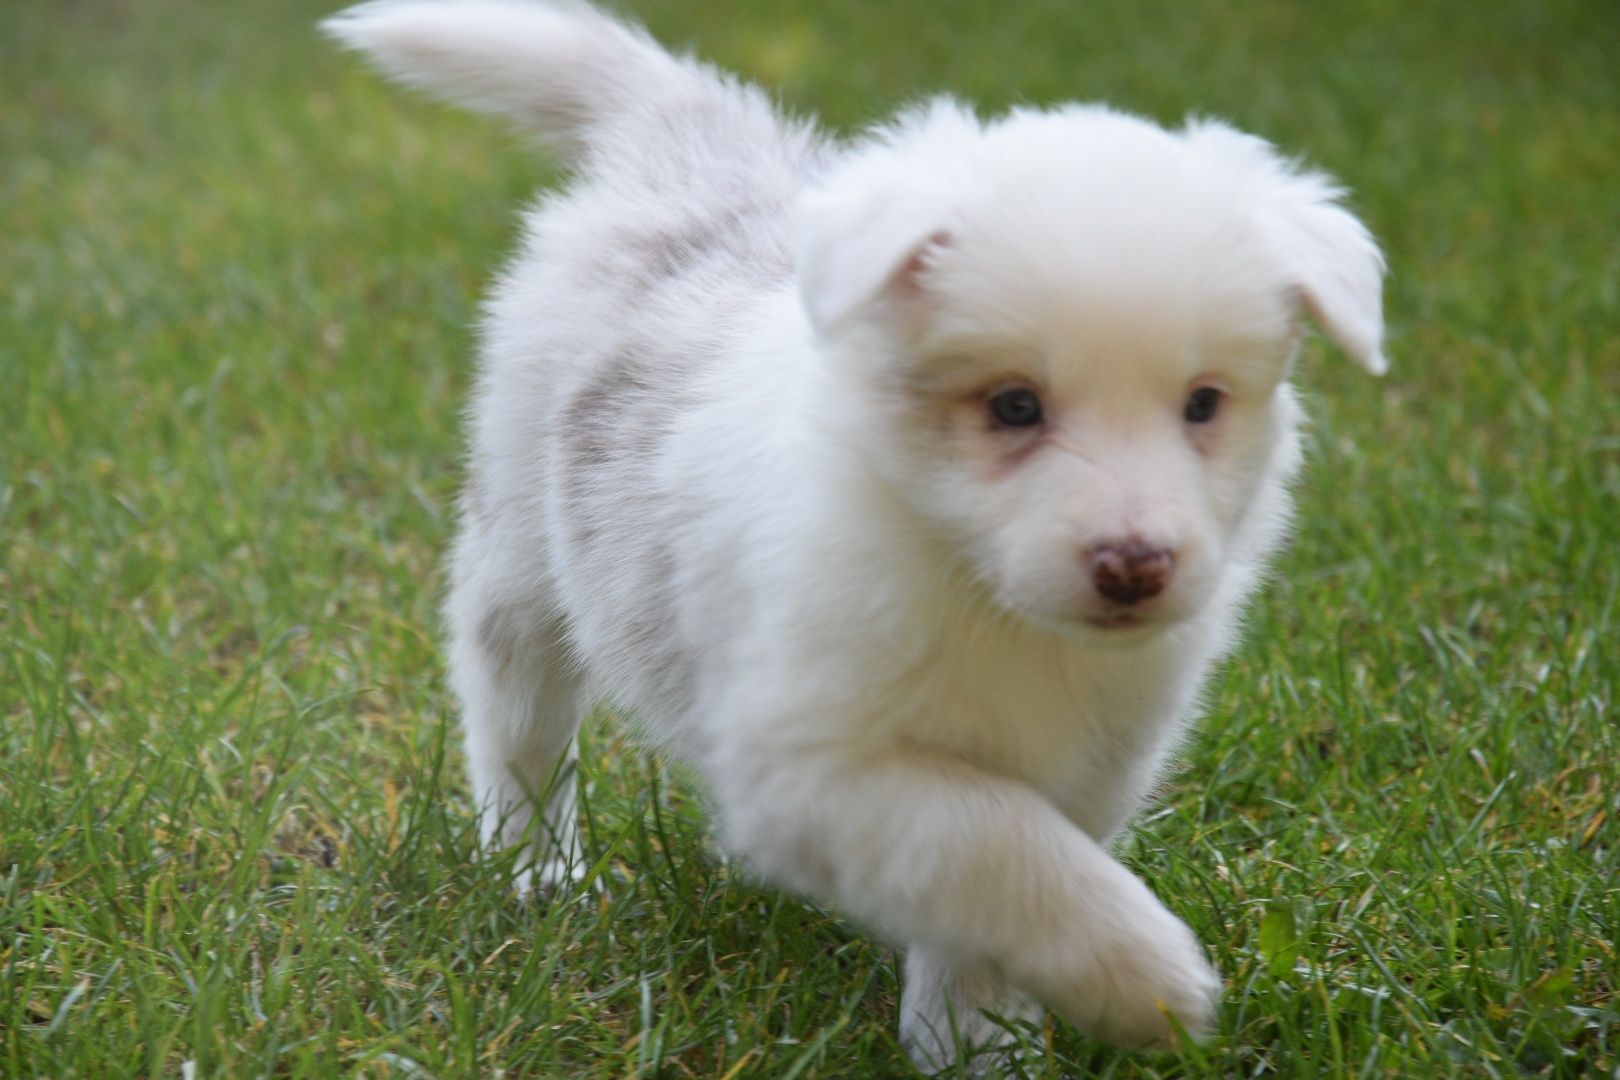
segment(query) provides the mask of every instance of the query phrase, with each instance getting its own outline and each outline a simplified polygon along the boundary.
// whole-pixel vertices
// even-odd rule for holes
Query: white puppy
[[[768,879],[833,904],[907,948],[901,1034],[919,1063],[937,1064],[998,1031],[979,1009],[1026,1016],[1032,997],[1091,1034],[1129,1045],[1169,1039],[1169,1013],[1195,1034],[1212,1024],[1219,981],[1188,928],[1108,852],[1179,739],[1209,667],[1233,642],[1247,601],[1286,530],[1301,412],[1287,382],[1305,311],[1354,359],[1381,371],[1381,255],[1328,179],[1291,166],[1263,141],[1206,120],[1173,132],[1100,106],[1021,109],[986,123],[948,99],[913,110],[850,145],[780,117],[764,95],[582,5],[398,0],[355,8],[325,28],[403,80],[511,118],[547,139],[574,165],[573,181],[529,212],[522,249],[490,299],[448,616],[472,776],[491,843],[532,843],[542,885],[567,873],[575,839],[572,791],[554,790],[542,822],[530,821],[531,794],[547,787],[593,699],[606,694],[707,782],[726,846]]]

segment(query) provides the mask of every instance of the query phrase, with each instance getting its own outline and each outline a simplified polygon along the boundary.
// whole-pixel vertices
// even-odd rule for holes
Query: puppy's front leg
[[[971,1052],[993,1048],[1008,1041],[1008,1033],[991,1015],[1006,1021],[1038,1021],[1042,1011],[1025,996],[1010,987],[1001,973],[988,963],[967,963],[925,946],[915,945],[906,950],[900,1017],[900,1040],[916,1063],[929,1071],[937,1071],[959,1061],[959,1049]],[[996,1059],[975,1055],[968,1064],[974,1076]]]
[[[1172,1032],[1167,1013],[1195,1034],[1211,1025],[1219,982],[1188,927],[1161,904],[1144,884],[1028,785],[987,773],[950,756],[910,747],[862,747],[859,751],[772,747],[728,753],[718,791],[727,837],[754,865],[784,884],[824,898],[908,945],[920,945],[959,965],[989,965],[1086,1032],[1126,1046],[1166,1042]]]

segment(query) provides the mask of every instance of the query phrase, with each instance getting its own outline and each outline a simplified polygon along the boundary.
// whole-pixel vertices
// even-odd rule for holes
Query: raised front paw
[[[1213,1028],[1221,989],[1220,977],[1206,959],[1200,944],[1184,922],[1162,909],[1153,926],[1120,936],[1099,952],[1096,975],[1101,991],[1094,1005],[1085,1009],[1083,1028],[1108,1041],[1125,1046],[1168,1045],[1174,1030],[1169,1019],[1172,1015],[1189,1036],[1200,1039]]]
[[[1031,986],[1038,996],[1082,1031],[1115,1044],[1130,1047],[1170,1044],[1175,1031],[1170,1016],[1193,1038],[1203,1037],[1214,1025],[1221,983],[1189,927],[1143,890],[1151,905],[1136,905],[1127,918],[1089,927],[1081,943],[1053,954],[1070,953],[1066,974],[1048,968]]]

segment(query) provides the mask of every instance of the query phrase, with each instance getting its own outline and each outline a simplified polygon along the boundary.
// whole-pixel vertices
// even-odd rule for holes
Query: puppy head
[[[937,531],[1005,608],[1036,621],[1115,641],[1138,639],[1204,610],[1217,596],[1235,600],[1281,537],[1288,517],[1286,482],[1298,463],[1298,410],[1285,379],[1308,313],[1341,348],[1373,372],[1382,371],[1381,259],[1375,244],[1324,178],[1289,167],[1265,143],[1217,124],[1198,123],[1177,134],[1099,107],[1015,113],[986,127],[950,103],[939,103],[877,136],[804,201],[798,273],[805,310],[837,374],[857,383],[855,437],[907,504]]]

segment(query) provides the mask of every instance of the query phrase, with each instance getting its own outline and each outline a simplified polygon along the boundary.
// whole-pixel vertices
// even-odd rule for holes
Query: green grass
[[[604,721],[590,726],[584,759],[589,840],[602,891],[544,908],[513,902],[508,862],[478,863],[439,650],[436,610],[477,292],[512,241],[514,209],[548,171],[491,125],[396,94],[311,33],[322,3],[188,4],[175,0],[0,3],[0,1076],[200,1075],[900,1076],[893,956],[832,914],[736,879],[708,848],[697,795]],[[1361,0],[1332,5],[945,0],[928,8],[869,0],[640,3],[660,33],[779,86],[790,105],[852,126],[925,89],[948,87],[988,104],[1098,97],[1169,120],[1193,110],[1228,116],[1341,175],[1390,252],[1394,374],[1376,383],[1314,346],[1301,371],[1317,417],[1298,542],[1256,614],[1246,646],[1214,684],[1203,732],[1125,855],[1199,932],[1228,980],[1218,1036],[1201,1048],[1121,1054],[1054,1027],[1034,1076],[1611,1076],[1620,1065],[1620,733],[1615,700],[1620,619],[1620,23],[1609,3],[1478,4]]]

